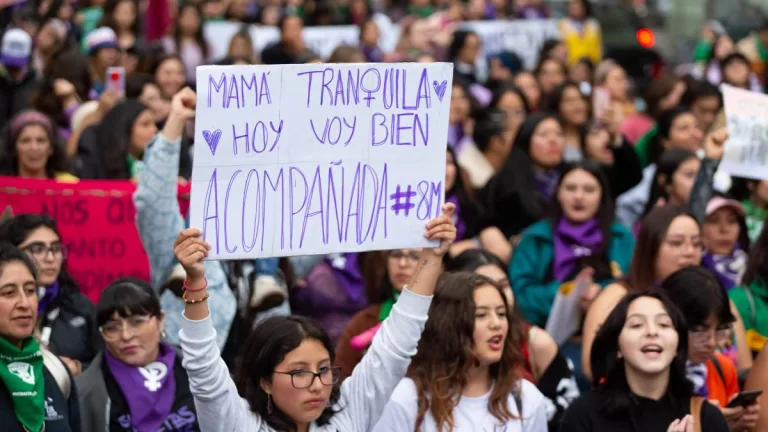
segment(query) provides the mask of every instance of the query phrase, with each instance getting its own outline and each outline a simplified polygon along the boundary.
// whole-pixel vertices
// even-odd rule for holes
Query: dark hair
[[[199,21],[199,25],[194,34],[194,39],[196,44],[201,50],[204,59],[207,59],[209,55],[209,45],[205,38],[203,30],[204,16],[201,8],[199,4],[185,2],[180,5],[177,17],[180,19],[182,14],[185,9],[192,9],[197,14]],[[182,39],[181,28],[177,20],[174,30],[173,37],[177,52],[181,50],[181,43]]]
[[[667,388],[667,394],[676,399],[683,400],[692,396],[692,385],[686,377],[686,370],[688,331],[684,318],[675,305],[660,292],[628,293],[614,308],[598,331],[591,348],[590,364],[593,375],[593,384],[597,391],[605,396],[600,411],[608,416],[628,415],[629,411],[635,400],[626,378],[624,359],[619,357],[619,338],[626,322],[630,305],[636,300],[643,297],[650,297],[660,301],[670,317],[674,328],[678,335],[677,354],[670,365],[669,382]]]
[[[24,242],[33,231],[43,227],[49,229],[55,233],[59,238],[63,242],[55,221],[48,214],[19,214],[0,223],[0,241],[8,242],[17,247]],[[77,283],[72,277],[69,272],[65,261],[63,262],[58,276],[58,280],[61,288],[64,292],[71,293],[78,292],[79,288]]]
[[[747,287],[754,282],[761,281],[768,283],[768,224],[764,224],[760,234],[750,249],[745,272],[742,278],[742,286]]]
[[[364,54],[360,47],[355,45],[339,44],[333,51],[328,59],[327,63],[348,63],[352,61],[357,57],[364,59]]]
[[[474,272],[480,267],[487,265],[494,265],[506,273],[508,268],[498,256],[484,249],[469,249],[452,258],[446,253],[445,268],[445,272]]]
[[[592,6],[588,0],[581,0],[578,2],[580,2],[584,10],[584,19],[589,18],[593,16],[593,13]]]
[[[663,111],[660,106],[661,101],[669,95],[677,84],[682,81],[680,80],[682,79],[671,73],[666,73],[652,80],[647,89],[644,96],[647,106],[647,114],[654,119],[657,119]]]
[[[328,352],[332,364],[335,359],[335,350],[327,333],[313,321],[303,316],[292,315],[270,317],[259,324],[244,342],[241,361],[235,379],[239,394],[247,401],[252,411],[266,421],[271,428],[282,431],[296,431],[295,422],[284,414],[279,407],[273,404],[273,409],[268,409],[268,396],[261,387],[262,380],[271,382],[275,367],[282,362],[286,355],[295,349],[305,340],[315,340],[321,343]],[[330,406],[326,408],[316,422],[321,426],[327,424],[335,412],[333,407],[340,399],[340,388],[334,385],[330,399]]]
[[[76,49],[72,49],[64,52],[52,59],[47,67],[50,71],[50,75],[46,74],[52,83],[57,78],[65,79],[74,85],[78,96],[81,100],[86,101],[90,99],[89,93],[93,86],[93,80],[87,58]]]
[[[18,167],[18,155],[16,146],[16,142],[20,135],[28,126],[35,125],[41,125],[46,132],[52,151],[46,162],[45,170],[47,178],[54,178],[57,172],[67,172],[69,168],[64,150],[58,138],[55,128],[55,124],[51,122],[47,125],[32,121],[26,123],[14,134],[12,134],[11,125],[16,117],[24,114],[23,112],[18,114],[7,123],[0,137],[0,175],[15,176],[19,176]]]
[[[149,108],[136,100],[129,99],[122,102],[112,108],[97,127],[96,134],[100,150],[101,162],[109,179],[130,179],[127,162],[127,157],[130,153],[132,129],[139,116]]]
[[[711,314],[715,314],[721,324],[730,324],[736,320],[731,312],[729,300],[724,288],[715,275],[709,270],[700,266],[690,266],[681,269],[668,276],[661,284],[661,288],[672,302],[681,310],[690,329],[704,324]]]
[[[6,265],[13,262],[19,262],[23,264],[31,274],[36,281],[37,277],[37,271],[36,266],[28,256],[14,245],[5,241],[0,241],[0,275],[1,275]]]
[[[549,111],[556,114],[562,125],[564,119],[561,114],[560,108],[567,89],[572,88],[576,90],[581,98],[589,105],[589,100],[582,92],[579,84],[570,80],[566,80],[565,82],[555,87],[552,93],[544,98],[541,105],[541,109],[545,111]],[[581,127],[585,125],[575,125]]]
[[[663,139],[668,139],[675,120],[680,116],[684,114],[690,114],[690,109],[686,106],[677,106],[675,108],[661,112],[657,120],[657,135],[652,138],[649,142],[647,152],[649,164],[652,163],[656,163],[663,152],[664,152],[665,148],[662,142]]]
[[[154,78],[152,75],[144,73],[135,73],[126,77],[125,94],[126,99],[138,99],[143,92],[146,85],[151,84],[156,85]]]
[[[501,188],[514,188],[519,195],[522,210],[537,220],[543,215],[547,203],[538,193],[535,185],[534,174],[534,163],[530,155],[531,143],[534,133],[539,124],[548,119],[558,120],[553,113],[543,112],[537,112],[527,117],[519,129],[511,152],[507,161],[498,174],[501,184]],[[497,192],[503,195],[505,191],[501,190]]]
[[[476,32],[469,30],[457,30],[453,32],[453,36],[450,45],[449,45],[447,57],[448,61],[452,62],[456,61],[456,58],[470,36],[478,36]]]
[[[656,207],[643,218],[640,230],[637,236],[636,246],[634,251],[627,278],[631,289],[641,291],[650,289],[656,285],[655,272],[655,265],[661,245],[672,222],[677,218],[682,216],[691,218],[700,227],[698,220],[686,207],[681,206],[665,205],[667,206]]]
[[[159,68],[168,61],[175,61],[181,64],[183,72],[185,70],[184,61],[179,55],[173,54],[165,55],[167,54],[161,54],[153,59],[151,67],[151,73],[153,77],[155,77]]]
[[[61,99],[55,94],[54,83],[54,79],[46,79],[41,84],[32,96],[31,101],[34,109],[48,116],[57,127],[69,128],[69,120],[64,112],[64,106]]]
[[[483,153],[487,150],[493,137],[501,137],[506,130],[506,116],[504,112],[493,108],[481,111],[473,132],[473,139],[477,148]]]
[[[302,25],[304,25],[304,20],[301,16],[293,14],[286,14],[282,16],[281,16],[278,22],[278,30],[279,28],[281,34],[283,33],[285,25],[289,19],[295,18],[301,21]]]
[[[478,204],[473,198],[472,194],[465,184],[464,179],[465,174],[462,168],[458,165],[456,153],[454,149],[449,146],[445,150],[452,155],[455,171],[455,177],[454,184],[451,190],[445,190],[446,197],[450,197],[451,194],[455,194],[458,201],[460,212],[457,216],[465,223],[466,230],[465,235],[466,238],[471,238],[477,235],[480,231],[481,217],[481,211]]]
[[[707,98],[717,98],[720,104],[722,105],[722,95],[718,87],[705,80],[695,80],[689,83],[688,87],[681,100],[681,103],[686,106],[691,106],[700,99]]]
[[[132,277],[124,277],[111,282],[101,293],[96,308],[97,326],[102,326],[110,320],[116,312],[123,319],[135,315],[150,315],[158,318],[163,316],[159,298],[148,282]]]
[[[130,30],[134,36],[139,37],[140,35],[140,30],[141,12],[137,0],[107,0],[104,6],[103,14],[98,27],[109,27],[117,33],[118,30],[116,21],[113,15],[118,5],[123,2],[128,2],[134,5],[136,15],[133,23],[131,26]]]
[[[579,162],[566,164],[563,169],[556,190],[560,189],[565,178],[568,174],[576,170],[583,170],[596,179],[601,189],[600,203],[595,217],[599,225],[603,241],[597,253],[582,258],[581,261],[584,266],[592,267],[595,271],[595,279],[612,278],[611,262],[608,253],[612,235],[612,226],[615,212],[613,199],[608,181],[599,163],[591,160],[584,160]],[[552,213],[549,219],[554,228],[564,216],[564,212],[556,192],[550,206]]]
[[[419,431],[427,413],[431,414],[440,431],[446,426],[452,431],[454,424],[452,412],[457,398],[467,383],[469,370],[478,362],[472,352],[474,344],[475,312],[474,292],[478,288],[485,285],[494,286],[508,310],[506,297],[501,288],[488,278],[471,273],[443,273],[439,278],[427,321],[415,355],[412,360],[407,376],[412,379],[417,389],[418,403],[415,431]],[[516,418],[508,408],[508,396],[514,391],[521,377],[521,367],[525,362],[521,349],[522,341],[518,333],[510,331],[505,340],[501,361],[489,366],[489,374],[494,383],[488,402],[488,412],[501,422]],[[521,324],[514,315],[507,314],[508,329],[519,328]]]
[[[744,64],[749,68],[750,67],[750,63],[747,57],[743,54],[739,52],[735,52],[730,54],[720,61],[721,70],[723,70],[731,63],[736,62],[740,62]]]
[[[669,195],[666,188],[672,184],[674,175],[683,163],[692,159],[698,159],[695,153],[683,148],[672,148],[665,151],[658,160],[656,170],[654,174],[648,199],[642,215],[648,214],[655,206],[660,198],[668,199]]]
[[[749,230],[746,221],[746,217],[736,214],[734,209],[731,207],[726,207],[734,212],[735,216],[737,217],[739,228],[739,235],[737,239],[737,244],[743,251],[747,252],[751,251],[752,242],[749,236]],[[727,199],[731,199],[739,201],[740,200],[730,193],[723,193],[719,191],[713,191],[710,200],[714,198],[719,197]],[[702,224],[706,223],[707,216],[705,215]]]
[[[545,59],[550,58],[552,52],[555,48],[564,43],[562,40],[553,38],[549,38],[551,39],[547,39],[543,42],[539,51],[538,59],[542,60]],[[536,73],[538,76],[538,68]]]
[[[560,67],[562,71],[564,76],[567,77],[568,75],[566,66],[559,60],[549,56],[545,56],[540,58],[533,72],[537,80],[539,75],[543,68],[545,63],[550,61],[556,63]],[[543,52],[543,47],[542,50]]]
[[[488,106],[490,108],[497,109],[503,97],[508,93],[512,93],[518,96],[522,102],[526,115],[530,114],[531,110],[528,101],[523,92],[519,88],[515,86],[510,84],[506,84],[497,88],[493,93],[492,98]]]

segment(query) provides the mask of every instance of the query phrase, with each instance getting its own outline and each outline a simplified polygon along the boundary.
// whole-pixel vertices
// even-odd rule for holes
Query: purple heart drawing
[[[222,130],[218,129],[214,131],[203,130],[203,136],[211,151],[214,156],[215,152],[222,134]]]
[[[441,102],[442,102],[444,96],[447,88],[447,80],[442,81],[442,83],[438,83],[435,79],[435,81],[433,81],[433,87],[437,95]]]

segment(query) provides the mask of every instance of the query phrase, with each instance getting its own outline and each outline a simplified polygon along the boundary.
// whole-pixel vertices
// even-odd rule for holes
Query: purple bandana
[[[106,363],[117,384],[125,398],[129,411],[132,426],[139,431],[157,431],[171,412],[175,396],[176,386],[174,376],[175,352],[169,344],[161,343],[157,360],[144,367],[130,366],[115,358],[106,349],[104,355]]]
[[[363,278],[358,265],[358,253],[348,253],[344,254],[339,254],[329,255],[326,259],[336,278],[337,282],[347,295],[350,300],[354,303],[360,302],[363,298],[365,294],[365,290]]]
[[[554,260],[553,267],[555,279],[561,282],[565,282],[574,269],[579,259],[586,256],[590,256],[598,251],[603,241],[602,234],[598,223],[596,219],[578,224],[573,224],[563,217],[553,230],[554,244]]]
[[[748,254],[737,245],[731,253],[727,255],[714,254],[707,251],[702,258],[702,265],[714,273],[727,291],[739,284],[746,268]]]
[[[460,208],[458,197],[456,193],[452,193],[446,198],[446,203],[452,203],[455,205],[455,209],[454,213],[452,217],[454,223],[457,230],[456,237],[456,241],[459,241],[463,240],[466,233],[466,225],[461,217]]]
[[[38,305],[38,314],[44,313],[60,292],[60,287],[57,279],[53,284],[43,287],[40,291],[44,291],[40,297]]]

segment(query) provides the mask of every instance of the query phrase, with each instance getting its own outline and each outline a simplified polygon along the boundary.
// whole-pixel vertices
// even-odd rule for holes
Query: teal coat
[[[559,287],[566,281],[557,281],[545,282],[546,277],[551,273],[554,251],[552,226],[550,221],[542,220],[528,227],[524,232],[518,245],[514,251],[508,271],[511,285],[515,295],[515,300],[527,322],[544,328]],[[612,263],[612,267],[618,266],[621,272],[621,276],[625,275],[628,271],[635,243],[632,233],[622,224],[614,222],[611,227],[611,241],[608,251],[608,255]],[[595,281],[605,286],[614,281],[614,279]]]

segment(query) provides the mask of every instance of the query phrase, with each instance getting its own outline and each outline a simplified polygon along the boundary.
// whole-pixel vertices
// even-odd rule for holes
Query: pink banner
[[[114,279],[124,276],[133,276],[146,280],[150,278],[148,260],[138,234],[135,222],[135,208],[131,197],[137,186],[129,181],[115,180],[100,181],[84,180],[74,183],[67,183],[50,180],[36,180],[11,177],[0,177],[0,211],[10,208],[14,215],[24,213],[44,213],[50,215],[56,222],[63,241],[68,247],[67,265],[74,278],[79,282],[81,291],[96,303],[102,289]],[[179,186],[179,200],[184,213],[188,208],[189,184]]]

